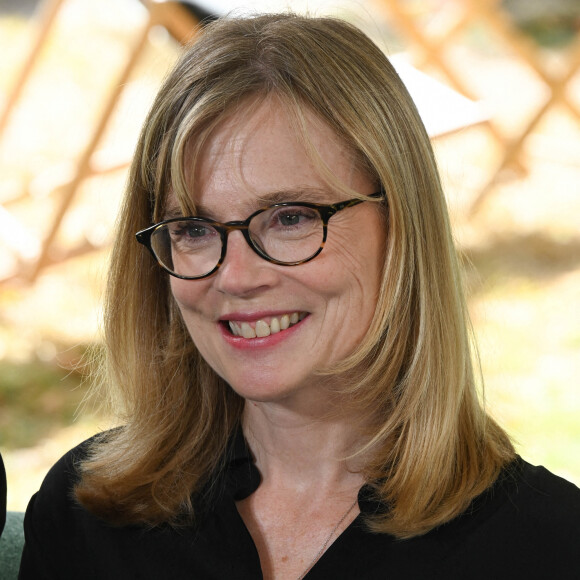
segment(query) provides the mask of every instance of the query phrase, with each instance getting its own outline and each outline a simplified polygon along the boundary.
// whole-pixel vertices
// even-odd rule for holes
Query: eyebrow
[[[317,188],[302,188],[298,189],[288,189],[278,190],[262,194],[258,196],[245,206],[248,215],[259,209],[280,203],[292,202],[321,203],[332,203],[332,194],[330,191]],[[188,217],[183,215],[180,206],[171,204],[164,213],[164,220],[182,217]],[[197,206],[197,211],[196,215],[212,219],[214,212],[201,204]]]
[[[329,191],[323,190],[316,188],[300,188],[302,189],[282,190],[275,191],[258,196],[257,201],[260,204],[274,204],[288,202],[295,202],[330,203],[332,195]]]
[[[174,218],[185,217],[179,206],[175,205],[176,206],[171,206],[164,211],[163,216],[163,220],[173,219]]]

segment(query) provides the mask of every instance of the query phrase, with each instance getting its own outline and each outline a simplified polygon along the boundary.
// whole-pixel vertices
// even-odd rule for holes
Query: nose
[[[227,249],[224,261],[214,276],[214,284],[217,290],[225,294],[240,296],[247,296],[261,291],[273,285],[277,277],[276,267],[259,256],[247,243],[241,231],[230,231],[227,242]]]

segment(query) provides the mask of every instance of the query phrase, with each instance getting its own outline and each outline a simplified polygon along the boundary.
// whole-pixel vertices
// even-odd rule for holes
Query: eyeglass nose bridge
[[[213,226],[219,231],[222,243],[222,250],[220,258],[216,268],[217,269],[222,265],[225,260],[227,249],[227,245],[229,234],[235,231],[240,231],[249,247],[259,256],[264,259],[271,262],[277,262],[265,252],[250,235],[250,219],[242,221],[231,221],[218,226]]]

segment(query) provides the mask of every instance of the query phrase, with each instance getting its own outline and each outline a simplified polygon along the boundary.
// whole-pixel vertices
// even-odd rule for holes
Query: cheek
[[[170,284],[171,292],[179,308],[183,312],[184,308],[188,302],[188,293],[186,287],[183,283],[184,281],[177,279],[171,278]]]
[[[199,310],[203,303],[203,298],[206,293],[204,282],[198,281],[193,281],[183,280],[172,277],[170,283],[171,291],[178,307],[187,323],[188,317]]]
[[[347,250],[327,255],[328,260],[321,260],[319,274],[318,290],[321,296],[325,297],[326,306],[325,311],[325,321],[346,330],[356,332],[358,338],[369,324],[374,313],[379,290],[381,277],[378,257],[371,256],[363,259],[353,247]]]
[[[204,282],[182,280],[175,278],[171,283],[171,290],[176,303],[188,332],[196,347],[205,360],[209,362],[212,357],[209,349],[208,328],[202,324],[207,320],[207,316],[203,316],[204,308],[207,310],[207,304],[203,297],[207,297],[207,292]]]
[[[376,227],[367,228],[364,234],[356,236],[342,228],[335,228],[333,241],[337,241],[333,248],[333,252],[328,255],[328,267],[324,268],[324,288],[335,298],[328,303],[327,320],[332,326],[346,332],[347,336],[339,354],[344,355],[343,348],[350,352],[363,337],[370,327],[375,311],[383,273],[386,241],[385,230],[377,222]]]
[[[329,258],[329,264],[324,273],[325,281],[329,286],[340,285],[347,286],[354,292],[365,296],[366,300],[376,298],[378,292],[383,271],[386,242],[386,235],[383,227],[378,223],[369,223],[367,228],[354,231],[345,227],[337,227],[332,232],[332,240],[325,258]]]

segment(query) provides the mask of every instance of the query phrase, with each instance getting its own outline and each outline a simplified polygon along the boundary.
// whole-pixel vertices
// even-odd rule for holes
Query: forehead
[[[206,209],[215,214],[221,211],[237,209],[246,212],[262,205],[267,201],[275,202],[300,198],[304,201],[336,201],[341,198],[341,191],[360,191],[365,177],[358,168],[351,148],[324,122],[306,107],[295,115],[275,97],[258,102],[249,102],[221,121],[209,134],[200,147],[193,139],[184,159],[187,195],[199,214]]]

